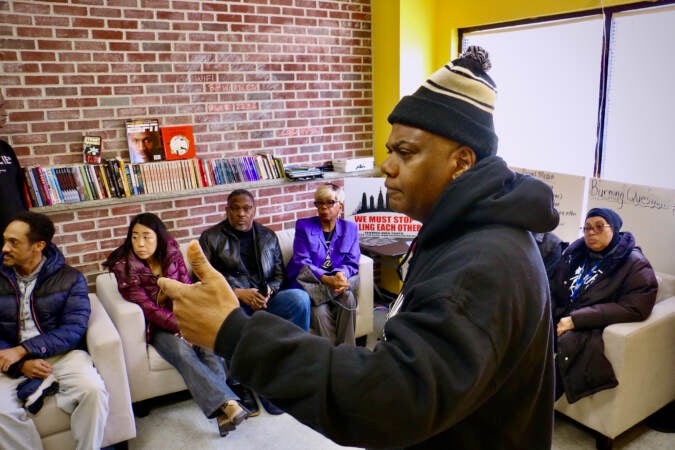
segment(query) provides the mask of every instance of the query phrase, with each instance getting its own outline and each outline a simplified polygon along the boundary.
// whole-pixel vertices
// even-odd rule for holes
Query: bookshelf
[[[166,199],[172,199],[224,192],[230,192],[236,189],[256,189],[273,186],[293,185],[302,183],[333,180],[355,177],[374,177],[382,174],[377,167],[368,170],[344,173],[340,172],[324,172],[322,178],[305,181],[293,181],[283,178],[262,180],[223,184],[214,186],[168,192],[132,195],[128,197],[120,197],[82,201],[70,203],[62,203],[46,206],[33,206],[30,211],[46,213],[52,213],[64,211],[72,211],[111,206],[141,203]]]

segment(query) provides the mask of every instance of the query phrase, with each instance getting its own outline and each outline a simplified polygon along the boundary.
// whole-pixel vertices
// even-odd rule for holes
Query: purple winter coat
[[[172,303],[170,298],[162,307],[157,304],[159,289],[157,282],[158,277],[154,275],[149,267],[131,251],[127,256],[120,258],[111,268],[117,279],[119,291],[125,300],[138,304],[142,308],[146,323],[146,341],[150,342],[156,330],[161,329],[176,334],[179,330],[176,317],[172,314]],[[171,238],[167,243],[167,263],[163,265],[163,276],[191,285],[190,276],[177,242]]]
[[[296,220],[295,235],[293,246],[293,254],[287,265],[287,271],[290,287],[295,288],[301,288],[296,279],[304,265],[308,266],[317,279],[329,272],[321,268],[326,256],[326,247],[324,243],[324,237],[319,216]],[[356,224],[342,219],[338,219],[335,226],[335,232],[332,237],[331,252],[331,259],[334,272],[341,271],[349,278],[357,274],[360,257],[360,250],[358,238],[358,228]]]

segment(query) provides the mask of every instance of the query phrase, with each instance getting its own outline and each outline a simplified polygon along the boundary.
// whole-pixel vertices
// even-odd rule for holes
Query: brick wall
[[[124,122],[130,118],[158,118],[160,125],[193,124],[198,158],[232,157],[270,151],[287,163],[319,165],[335,158],[372,156],[372,118],[370,0],[253,0],[231,1],[169,0],[77,0],[32,1],[0,0],[1,68],[0,83],[9,119],[0,136],[14,147],[22,166],[80,163],[83,133],[103,135],[103,158],[128,157]],[[145,211],[157,212],[180,242],[196,237],[207,227],[223,219],[227,186],[220,191],[158,199],[141,196],[126,202],[102,201],[82,207],[37,208],[51,216],[57,225],[57,241],[70,263],[84,272],[91,283],[106,255],[122,241],[130,216]],[[291,227],[296,218],[313,214],[310,203],[316,183],[303,182],[256,188],[259,220],[275,229]]]

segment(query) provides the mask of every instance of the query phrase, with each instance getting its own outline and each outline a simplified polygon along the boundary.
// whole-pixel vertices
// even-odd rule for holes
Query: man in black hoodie
[[[0,140],[0,230],[4,230],[14,216],[19,213],[27,210],[27,205],[24,190],[23,172],[13,149],[7,142]],[[0,93],[0,128],[4,127],[7,120],[7,116],[2,95]],[[2,236],[0,236],[0,244],[2,244]]]
[[[391,207],[423,223],[402,268],[404,283],[400,294],[393,304],[384,327],[384,339],[372,350],[343,346],[333,347],[325,340],[312,336],[267,313],[248,317],[239,309],[232,291],[204,259],[194,241],[187,250],[193,268],[204,283],[187,287],[161,278],[160,284],[174,300],[174,310],[183,333],[189,341],[212,348],[231,361],[232,376],[267,396],[295,418],[343,445],[383,448],[508,449],[545,449],[551,446],[553,414],[553,364],[550,295],[543,263],[532,233],[553,230],[559,224],[550,188],[533,178],[512,172],[496,154],[497,140],[491,120],[496,88],[487,73],[489,62],[486,51],[475,46],[437,71],[413,94],[402,99],[388,118],[393,126],[387,145],[389,155],[382,165]]]

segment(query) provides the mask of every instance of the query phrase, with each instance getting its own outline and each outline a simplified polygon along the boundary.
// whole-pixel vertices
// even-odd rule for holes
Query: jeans
[[[298,289],[285,289],[278,292],[269,300],[265,311],[286,319],[295,324],[304,330],[308,332],[310,323],[310,297],[304,290]],[[242,304],[241,307],[246,313],[250,315],[254,312],[248,305]]]
[[[215,417],[218,413],[221,406],[231,400],[240,400],[226,383],[226,376],[223,359],[207,349],[196,346],[192,346],[182,339],[169,332],[159,329],[155,334],[151,343],[160,355],[176,368],[183,378],[193,398],[205,415],[209,418]]]

